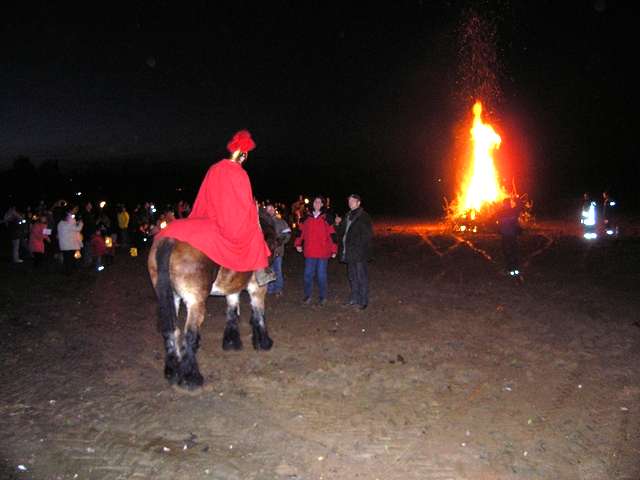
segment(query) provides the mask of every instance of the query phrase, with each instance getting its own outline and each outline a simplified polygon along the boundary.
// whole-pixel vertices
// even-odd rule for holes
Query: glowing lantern
[[[105,245],[107,248],[111,248],[113,245],[113,241],[111,236],[106,236],[105,239]]]
[[[167,223],[166,221],[162,221],[160,224],[160,228],[163,229],[167,227]]]
[[[74,258],[76,259],[80,259],[82,256],[80,250],[76,250],[74,254]]]
[[[99,206],[102,210],[106,205],[106,201],[102,201],[99,204]]]
[[[131,247],[130,250],[130,256],[133,257],[137,257],[138,253],[137,248],[133,247]]]

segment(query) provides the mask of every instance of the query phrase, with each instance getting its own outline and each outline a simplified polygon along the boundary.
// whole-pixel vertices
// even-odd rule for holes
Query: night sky
[[[460,154],[456,145],[464,138],[479,74],[486,77],[487,72],[471,68],[462,35],[472,14],[496,35],[482,40],[496,56],[488,68],[494,75],[488,117],[504,139],[498,162],[505,181],[529,193],[546,212],[587,190],[597,193],[607,188],[626,205],[637,207],[635,183],[640,179],[637,140],[639,98],[637,76],[637,15],[629,2],[597,0],[570,2],[544,1],[422,1],[388,2],[377,8],[364,3],[287,1],[258,2],[133,2],[125,9],[106,3],[84,11],[66,11],[56,3],[28,4],[20,10],[4,10],[2,17],[2,96],[0,136],[0,169],[8,170],[18,156],[27,156],[35,165],[56,158],[62,168],[114,165],[114,169],[129,168],[128,181],[139,182],[140,170],[152,183],[156,166],[172,169],[187,193],[195,190],[208,165],[226,156],[225,143],[237,129],[250,129],[257,144],[246,165],[258,197],[292,201],[298,193],[324,193],[339,197],[358,190],[373,211],[409,214],[440,211],[442,195],[452,197],[459,172]]]

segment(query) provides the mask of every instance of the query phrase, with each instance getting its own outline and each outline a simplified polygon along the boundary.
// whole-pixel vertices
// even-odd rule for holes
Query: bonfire
[[[476,232],[488,222],[491,222],[497,209],[501,206],[503,199],[517,196],[514,183],[513,192],[509,193],[500,182],[494,159],[494,153],[500,146],[502,139],[490,124],[484,123],[482,117],[482,104],[479,100],[473,105],[473,123],[469,133],[472,145],[470,162],[465,172],[459,191],[455,200],[450,203],[445,201],[445,212],[448,220],[452,223],[455,230],[465,232]]]

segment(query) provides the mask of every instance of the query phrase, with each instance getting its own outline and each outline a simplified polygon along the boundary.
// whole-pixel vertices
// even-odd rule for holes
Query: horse
[[[252,310],[250,321],[252,328],[252,345],[257,350],[270,350],[274,341],[269,337],[265,321],[265,302],[267,287],[258,285],[254,272],[238,272],[218,265],[202,252],[189,244],[169,237],[162,237],[154,241],[148,255],[147,267],[158,302],[158,327],[164,339],[165,359],[164,375],[170,385],[192,390],[203,386],[203,377],[199,370],[196,356],[200,342],[200,328],[206,315],[206,301],[209,295],[225,296],[227,304],[226,313],[226,324],[222,341],[222,350],[241,350],[243,346],[238,323],[240,315],[239,304],[241,291],[248,291]],[[279,241],[272,223],[260,215],[260,222],[265,239],[272,253]],[[180,303],[186,306],[187,313],[183,331],[177,326]]]

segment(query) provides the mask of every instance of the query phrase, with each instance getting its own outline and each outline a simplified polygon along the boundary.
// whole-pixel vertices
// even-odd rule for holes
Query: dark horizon
[[[6,96],[0,140],[0,171],[7,172],[17,157],[28,157],[35,166],[56,158],[63,170],[74,164],[87,171],[106,172],[110,163],[114,177],[125,171],[140,172],[123,191],[154,180],[154,173],[173,161],[178,165],[175,173],[185,191],[196,189],[207,166],[226,157],[225,144],[236,129],[249,128],[258,145],[246,165],[257,197],[292,201],[298,193],[344,195],[358,190],[375,210],[439,212],[443,196],[453,197],[460,172],[458,147],[475,95],[486,94],[487,116],[504,138],[497,162],[505,183],[530,194],[541,210],[552,212],[555,204],[579,197],[584,190],[596,195],[607,188],[629,209],[639,210],[635,183],[640,174],[635,130],[638,96],[633,73],[635,16],[630,5],[614,1],[599,0],[558,5],[553,2],[448,1],[434,5],[416,1],[365,9],[330,3],[320,8],[308,3],[255,6],[250,2],[199,3],[189,8],[173,8],[168,4],[135,4],[127,11],[103,12],[81,20],[47,4],[8,16],[3,22]],[[476,51],[487,52],[485,64],[471,63],[465,35],[476,36]],[[481,19],[480,28],[468,21],[474,15]]]

